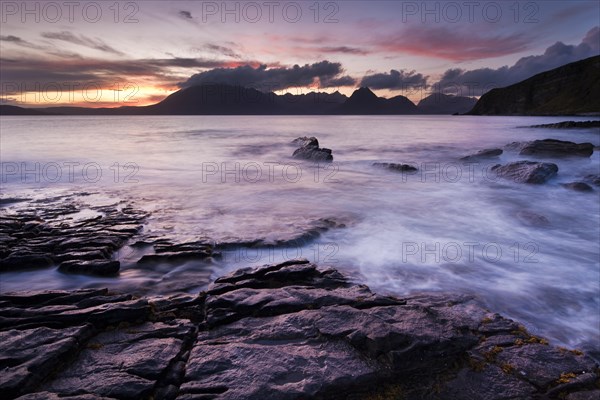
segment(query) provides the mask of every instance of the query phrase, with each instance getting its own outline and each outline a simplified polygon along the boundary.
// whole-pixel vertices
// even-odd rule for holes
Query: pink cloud
[[[398,53],[407,53],[421,56],[438,58],[457,62],[464,61],[497,57],[520,52],[527,49],[528,39],[522,35],[492,36],[486,37],[478,34],[450,29],[445,27],[434,28],[422,26],[424,27],[414,28],[389,36],[378,38],[373,44],[374,48],[380,51]]]

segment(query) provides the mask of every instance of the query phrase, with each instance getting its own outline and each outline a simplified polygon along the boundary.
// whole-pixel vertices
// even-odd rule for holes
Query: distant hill
[[[361,88],[355,91],[350,98],[338,92],[330,93],[311,92],[307,94],[294,95],[289,93],[278,95],[272,92],[264,93],[255,89],[223,84],[212,84],[185,88],[173,93],[160,102],[149,106],[108,108],[62,107],[52,107],[37,109],[29,109],[11,106],[1,110],[3,115],[26,115],[29,110],[34,115],[52,114],[57,115],[317,115],[362,114],[416,114],[420,111],[410,100],[403,96],[398,96],[388,99],[376,96],[369,88]]]
[[[471,115],[563,115],[600,114],[600,55],[565,65],[536,75],[519,83],[503,88],[493,89],[482,96],[470,112]]]
[[[149,114],[172,115],[246,115],[279,114],[281,110],[279,105],[275,101],[275,94],[261,92],[255,89],[223,84],[213,84],[190,87],[182,89],[170,95],[159,103],[144,108]]]
[[[477,101],[477,99],[473,97],[456,96],[448,95],[441,93],[435,93],[422,99],[417,106],[419,110],[422,114],[436,114],[449,115],[457,113],[462,114],[469,112],[473,108]]]
[[[0,105],[0,115],[24,115],[22,116],[29,115],[51,115],[50,113],[38,110],[39,109],[25,108],[17,106],[7,105]]]

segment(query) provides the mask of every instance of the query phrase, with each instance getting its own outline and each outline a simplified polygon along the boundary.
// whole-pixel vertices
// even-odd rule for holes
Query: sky
[[[349,95],[359,86],[368,86],[381,96],[405,95],[415,103],[434,92],[476,97],[494,87],[503,87],[564,64],[600,54],[600,2],[596,1],[287,1],[103,1],[60,1],[42,2],[2,1],[0,5],[0,102],[25,106],[75,106],[98,107],[139,106],[155,103],[177,90],[202,83],[228,83],[281,93],[301,94],[311,91],[339,92]]]

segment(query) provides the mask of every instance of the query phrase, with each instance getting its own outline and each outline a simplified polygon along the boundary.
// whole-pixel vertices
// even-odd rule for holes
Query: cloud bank
[[[520,59],[512,66],[504,66],[496,69],[482,68],[471,70],[457,69],[449,69],[444,72],[440,80],[434,84],[436,91],[459,91],[463,95],[480,95],[492,88],[508,86],[528,78],[536,74],[573,62],[600,54],[600,30],[598,26],[590,29],[579,45],[567,45],[559,41],[547,48],[543,54],[524,57]]]
[[[204,84],[222,83],[247,87],[266,88],[270,90],[279,90],[292,87],[317,85],[323,88],[355,85],[356,80],[349,76],[342,75],[344,71],[340,63],[333,63],[326,60],[319,62],[300,66],[269,68],[264,64],[256,67],[245,65],[234,68],[217,68],[199,73],[192,76],[186,81],[179,84],[182,88]]]
[[[378,73],[365,76],[361,81],[360,86],[365,86],[374,89],[404,89],[422,87],[426,86],[428,77],[414,71],[408,71],[400,70],[400,71],[392,69],[389,73]]]

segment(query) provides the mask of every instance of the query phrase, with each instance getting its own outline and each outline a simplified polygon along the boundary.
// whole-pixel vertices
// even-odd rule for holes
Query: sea
[[[0,117],[1,199],[24,198],[39,202],[2,202],[0,215],[17,215],[23,207],[46,207],[41,200],[63,198],[82,207],[79,213],[65,217],[67,221],[95,217],[100,205],[129,204],[150,213],[141,233],[179,243],[202,240],[215,244],[234,243],[212,260],[141,266],[135,262],[143,252],[152,251],[128,244],[114,255],[121,263],[121,274],[112,278],[62,274],[55,267],[0,273],[0,292],[101,287],[147,295],[173,295],[198,292],[206,288],[212,280],[233,270],[303,257],[323,267],[333,267],[382,294],[404,296],[416,293],[448,292],[469,295],[491,310],[522,322],[531,333],[549,338],[552,343],[600,354],[600,187],[590,193],[573,191],[561,185],[600,174],[600,151],[590,157],[536,160],[558,164],[558,176],[541,185],[529,185],[498,178],[491,166],[532,158],[519,155],[519,145],[514,143],[548,138],[600,145],[600,129],[536,129],[527,126],[564,121],[565,117],[388,116],[5,116]],[[319,164],[292,158],[295,137],[316,136],[321,146],[332,150],[334,162]],[[499,158],[465,162],[459,158],[490,147],[505,150]],[[419,168],[413,173],[390,170],[373,163],[403,163]],[[258,248],[238,245],[254,241],[267,245]],[[591,118],[572,117],[568,120],[587,120]]]

